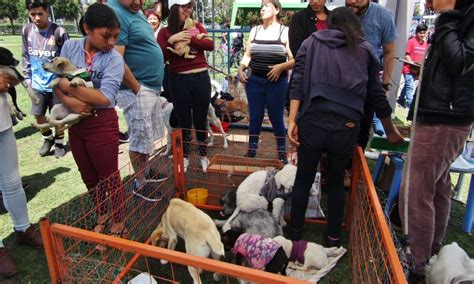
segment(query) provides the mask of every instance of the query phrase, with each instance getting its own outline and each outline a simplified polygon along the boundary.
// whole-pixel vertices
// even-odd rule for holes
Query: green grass
[[[85,187],[81,180],[77,167],[70,152],[63,159],[56,159],[52,156],[41,158],[37,152],[42,142],[42,138],[39,132],[30,126],[34,118],[30,115],[14,127],[18,145],[20,169],[23,182],[29,185],[26,194],[31,222],[36,224],[39,219],[62,204],[66,203],[78,195],[86,192]],[[0,212],[0,236],[9,249],[18,266],[19,272],[15,278],[19,283],[49,283],[49,275],[44,254],[42,251],[15,245],[13,231],[9,215],[4,210]],[[472,237],[462,231],[462,216],[464,212],[464,205],[458,202],[453,202],[451,217],[445,243],[456,241],[467,251],[470,256],[474,256],[474,244]],[[350,283],[351,276],[348,252],[340,261],[337,267],[323,279],[321,283]],[[4,46],[12,50],[17,59],[21,60],[21,38],[17,36],[0,36],[0,46]],[[305,228],[304,238],[321,243],[325,227],[318,225],[312,225]],[[28,113],[31,105],[29,98],[22,87],[18,87],[19,99],[19,104],[22,110]],[[470,179],[466,178],[464,186],[465,193]],[[349,236],[345,233],[343,237],[346,245]],[[398,114],[400,121],[404,122],[403,114]],[[121,119],[121,128],[125,129],[125,122]]]

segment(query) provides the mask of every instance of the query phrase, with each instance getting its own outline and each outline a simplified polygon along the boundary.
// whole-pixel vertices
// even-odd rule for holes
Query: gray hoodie
[[[358,50],[349,49],[343,32],[329,29],[318,31],[314,33],[304,41],[296,56],[293,79],[290,91],[290,99],[302,101],[299,112],[299,118],[310,108],[312,98],[322,97],[330,103],[332,110],[336,109],[343,116],[348,116],[345,112],[360,113],[359,120],[363,114],[365,99],[369,101],[374,107],[378,117],[385,118],[391,114],[391,108],[384,93],[379,76],[379,64],[369,43],[361,38]]]

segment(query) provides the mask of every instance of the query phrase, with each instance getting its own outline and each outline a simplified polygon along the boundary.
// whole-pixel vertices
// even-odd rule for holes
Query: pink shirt
[[[425,40],[421,45],[419,42],[416,38],[417,37],[412,37],[414,38],[409,39],[407,44],[406,53],[407,54],[411,57],[412,61],[417,62],[421,62],[423,59],[428,48],[428,44]],[[403,74],[407,74],[410,73],[409,65],[408,64],[404,64],[402,72]]]

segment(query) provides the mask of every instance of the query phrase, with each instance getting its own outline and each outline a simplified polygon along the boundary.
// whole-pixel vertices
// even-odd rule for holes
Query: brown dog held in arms
[[[197,56],[190,54],[191,49],[187,42],[188,41],[179,41],[175,43],[174,42],[174,47],[167,47],[167,49],[179,56],[183,56],[186,59],[193,59]],[[185,21],[183,28],[183,30],[189,31],[192,37],[195,33],[197,39],[202,39],[207,37],[210,41],[207,34],[203,33],[199,33],[199,31],[196,27],[196,25],[197,21],[192,19],[188,17]]]
[[[192,204],[177,198],[172,198],[167,209],[163,215],[160,223],[151,236],[152,245],[160,244],[160,247],[166,245],[167,249],[175,250],[176,245],[178,240],[178,236],[185,240],[186,253],[193,255],[204,257],[211,255],[213,259],[220,260],[224,255],[224,246],[222,242],[216,226],[210,217]],[[188,270],[195,284],[202,283],[199,275],[202,269],[188,266]],[[220,275],[214,274],[214,280],[218,281]],[[168,262],[162,259],[161,264],[165,264]]]

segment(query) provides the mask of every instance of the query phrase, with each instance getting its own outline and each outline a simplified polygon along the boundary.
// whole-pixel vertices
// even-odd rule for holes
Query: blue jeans
[[[3,198],[3,203],[9,214],[13,223],[14,228],[19,231],[25,231],[30,225],[30,221],[27,209],[27,202],[25,192],[22,186],[19,170],[17,145],[13,131],[11,127],[8,129],[0,132],[0,156],[3,160],[0,164],[0,188]],[[0,241],[0,249],[2,246],[1,239]]]
[[[288,84],[287,76],[281,76],[275,83],[266,78],[253,75],[249,77],[246,87],[250,119],[249,130],[249,150],[255,152],[258,148],[259,137],[266,107],[273,129],[273,131],[277,141],[277,150],[282,154],[285,150],[285,141],[286,131],[283,116],[285,101],[285,95]]]
[[[414,74],[409,73],[407,74],[402,74],[404,75],[404,79],[405,81],[404,86],[400,94],[399,101],[401,102],[405,101],[405,106],[409,108],[410,108],[411,104],[412,103],[415,90],[415,79],[413,75]]]

